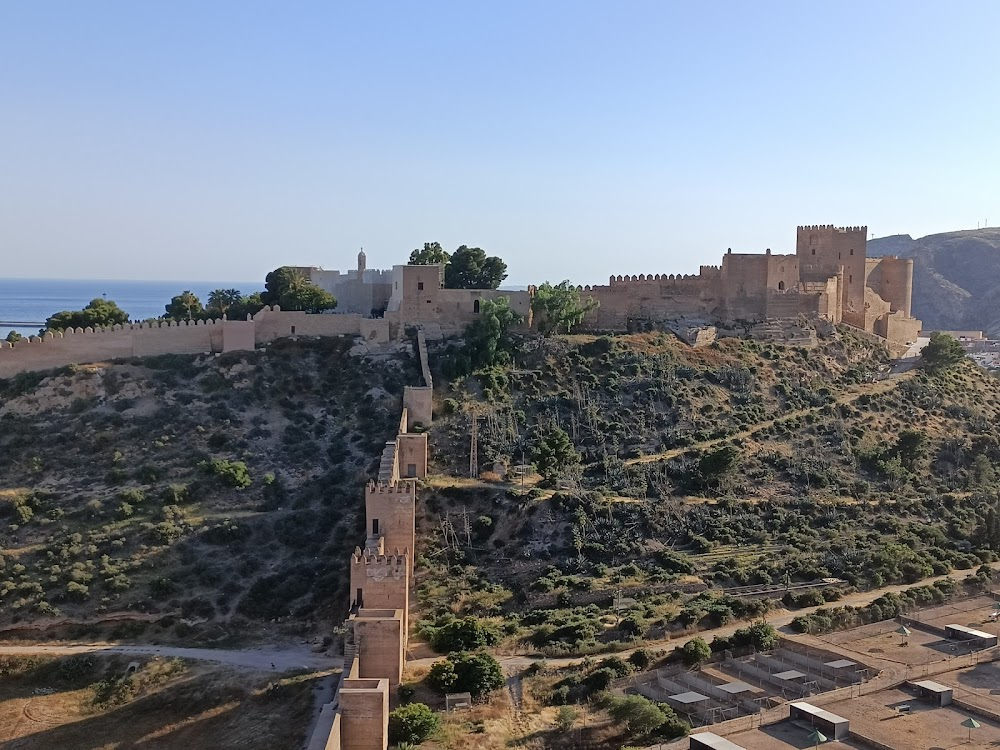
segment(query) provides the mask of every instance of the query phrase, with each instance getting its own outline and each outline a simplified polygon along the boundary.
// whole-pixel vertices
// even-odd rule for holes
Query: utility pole
[[[471,414],[471,429],[470,452],[470,467],[469,469],[471,478],[477,478],[479,473],[478,468],[478,415],[474,410]]]

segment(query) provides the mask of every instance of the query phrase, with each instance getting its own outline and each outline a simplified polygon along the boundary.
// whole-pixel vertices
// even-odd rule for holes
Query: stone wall
[[[247,321],[211,320],[207,321],[138,323],[104,329],[72,329],[24,339],[12,345],[0,340],[0,379],[22,372],[42,370],[70,365],[166,354],[196,354],[248,350],[287,336],[361,336],[370,342],[381,344],[390,342],[391,326],[388,320],[367,318],[360,315],[320,314],[282,311],[276,306],[264,308]]]

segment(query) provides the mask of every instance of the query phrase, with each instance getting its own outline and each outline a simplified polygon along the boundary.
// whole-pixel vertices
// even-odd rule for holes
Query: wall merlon
[[[403,482],[392,484],[370,480],[366,490],[369,495],[377,495],[387,494],[415,496],[415,487],[413,482]]]

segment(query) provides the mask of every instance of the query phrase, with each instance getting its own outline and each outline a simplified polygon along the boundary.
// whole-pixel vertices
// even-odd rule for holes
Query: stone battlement
[[[415,486],[413,482],[405,482],[390,484],[373,480],[367,484],[366,491],[368,495],[372,495],[393,494],[397,495],[408,496],[412,499],[415,495]]]
[[[797,227],[797,231],[819,231],[830,230],[840,232],[863,232],[867,234],[867,226],[835,227],[837,226],[830,224],[832,225],[801,225]]]
[[[394,572],[398,570],[397,578],[405,574],[409,553],[407,549],[396,549],[394,553],[378,554],[356,547],[353,556],[353,563],[373,568],[385,568]]]

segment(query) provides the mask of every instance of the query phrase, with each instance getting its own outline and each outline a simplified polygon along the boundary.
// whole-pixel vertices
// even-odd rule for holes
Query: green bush
[[[433,629],[430,636],[431,646],[440,653],[450,653],[458,651],[469,651],[493,645],[499,642],[500,637],[495,628],[483,624],[474,617],[467,617],[457,620],[453,620]]]
[[[428,676],[428,684],[439,693],[458,692],[468,692],[475,698],[480,698],[502,687],[505,683],[502,668],[495,658],[484,652],[470,653],[466,652],[456,654],[433,665]]]
[[[439,716],[423,703],[409,703],[392,711],[389,716],[389,740],[397,744],[404,743],[419,744],[436,732],[440,725]]]
[[[209,461],[203,461],[199,466],[207,472],[219,478],[225,485],[239,489],[244,489],[250,485],[252,481],[246,464],[241,461],[230,461],[222,459],[213,459]]]

